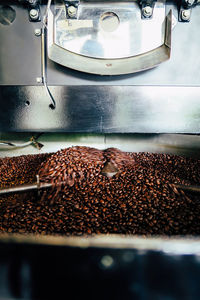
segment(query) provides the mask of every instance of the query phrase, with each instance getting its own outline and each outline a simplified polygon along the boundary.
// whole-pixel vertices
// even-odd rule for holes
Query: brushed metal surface
[[[55,132],[59,131],[74,132],[123,133],[200,133],[200,87],[181,87],[127,86],[126,88],[122,86],[78,86],[52,86],[50,89],[56,101],[56,110],[49,109],[50,100],[44,87],[24,86],[19,87],[3,86],[0,90],[1,107],[0,112],[0,131],[46,131]]]

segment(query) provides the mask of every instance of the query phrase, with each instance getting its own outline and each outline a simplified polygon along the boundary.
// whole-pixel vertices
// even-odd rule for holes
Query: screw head
[[[151,6],[146,6],[144,7],[142,13],[143,11],[143,16],[146,17],[151,17],[153,12],[153,10]]]
[[[187,21],[190,19],[190,10],[183,10],[181,16],[182,20]]]
[[[40,36],[41,34],[41,29],[37,28],[36,30],[35,28],[34,34],[35,32],[35,36]]]
[[[42,83],[43,82],[42,77],[37,77],[36,80],[37,83]]]
[[[39,16],[38,10],[34,9],[31,9],[29,13],[30,18],[34,20],[37,20]]]
[[[69,6],[67,11],[69,16],[72,17],[76,16],[77,10],[78,9],[74,6],[72,5],[70,6]]]

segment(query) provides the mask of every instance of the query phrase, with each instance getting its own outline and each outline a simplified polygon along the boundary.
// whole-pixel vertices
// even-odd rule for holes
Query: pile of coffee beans
[[[97,234],[109,234],[113,233],[130,234],[155,235],[200,235],[200,194],[177,189],[173,184],[200,185],[200,160],[173,155],[145,153],[126,153],[114,148],[102,150],[86,147],[71,147],[52,154],[39,155],[0,159],[0,187],[33,182],[38,173],[42,182],[51,182],[53,187],[41,192],[31,192],[1,196],[0,201],[0,232],[11,232],[70,235]],[[102,171],[107,163],[111,163],[118,171],[112,178],[106,176]]]

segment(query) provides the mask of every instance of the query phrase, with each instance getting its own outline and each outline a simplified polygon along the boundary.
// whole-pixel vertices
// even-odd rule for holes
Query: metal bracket
[[[78,0],[64,0],[66,9],[66,17],[72,19],[76,19],[77,17],[78,9],[78,5],[79,7],[80,1]]]
[[[153,14],[154,7],[156,0],[142,0],[140,1],[141,11],[141,18],[143,19],[147,19],[152,18]]]
[[[198,1],[199,0],[181,0],[181,3],[179,9],[179,14],[178,18],[180,22],[189,22],[191,18],[191,16],[192,8],[196,6]]]
[[[40,22],[41,20],[40,6],[39,5],[40,0],[25,0],[20,2],[24,3],[28,8],[29,20],[31,22]]]

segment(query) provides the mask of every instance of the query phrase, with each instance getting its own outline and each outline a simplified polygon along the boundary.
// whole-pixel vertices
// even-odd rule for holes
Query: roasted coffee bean
[[[175,188],[174,183],[196,185],[200,184],[200,160],[178,156],[163,154],[141,153],[126,153],[114,148],[103,150],[85,147],[71,147],[52,154],[24,156],[0,159],[0,187],[29,183],[35,181],[35,175],[39,173],[41,181],[53,183],[53,188],[41,192],[40,198],[38,198],[37,192],[33,192],[1,196],[0,203],[1,212],[0,219],[0,232],[7,232],[72,235],[93,234],[109,234],[113,233],[151,235],[200,235],[200,195]],[[111,179],[101,174],[106,162],[110,162],[119,170]]]

